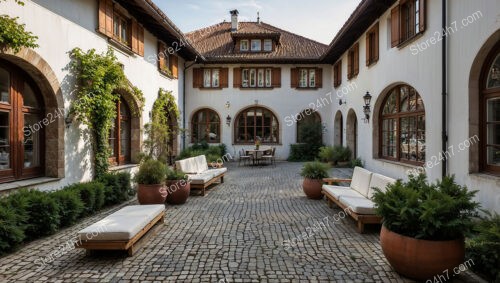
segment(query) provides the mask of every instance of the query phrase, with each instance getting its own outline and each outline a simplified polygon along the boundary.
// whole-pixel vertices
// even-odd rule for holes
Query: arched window
[[[302,111],[297,118],[297,143],[301,143],[306,142],[302,139],[304,138],[302,132],[304,131],[304,127],[309,127],[315,124],[321,124],[321,119],[320,115],[316,112],[310,109]]]
[[[109,161],[111,165],[122,165],[127,164],[131,162],[131,115],[130,110],[127,104],[122,97],[117,103],[116,110],[117,108],[117,115],[113,124],[110,130],[109,137],[109,146],[111,150]]]
[[[240,112],[235,121],[235,135],[234,139],[236,144],[252,144],[259,140],[264,144],[274,144],[279,143],[279,122],[275,115],[268,109],[261,107],[251,107]]]
[[[191,123],[191,127],[192,131],[191,136],[192,143],[197,143],[203,141],[210,143],[220,143],[220,118],[218,114],[214,111],[205,107],[204,109],[199,110],[193,115]]]
[[[45,160],[44,155],[44,140],[45,128],[63,114],[57,111],[44,116],[44,107],[40,91],[28,75],[16,68],[8,64],[0,64],[0,182],[37,177],[43,175],[44,171],[43,160]]]
[[[380,116],[380,139],[381,137],[380,146],[381,146],[380,153],[382,158],[419,165],[425,162],[425,110],[423,102],[420,96],[415,89],[407,85],[399,85],[391,90],[385,99]]]
[[[480,132],[481,156],[481,170],[497,174],[500,174],[500,53],[499,48],[500,44],[497,44],[484,67],[483,74],[482,93],[480,110],[481,116]]]

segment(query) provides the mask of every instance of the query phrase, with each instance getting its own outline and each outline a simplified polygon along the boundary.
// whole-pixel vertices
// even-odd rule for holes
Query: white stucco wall
[[[227,146],[228,152],[236,157],[238,151],[242,148],[248,148],[252,145],[235,145],[233,130],[236,117],[241,110],[251,106],[255,106],[258,99],[258,106],[265,107],[273,111],[279,121],[280,143],[276,147],[277,159],[285,159],[289,156],[290,144],[296,143],[296,123],[291,118],[308,108],[313,108],[312,103],[320,115],[325,128],[323,143],[331,144],[333,139],[333,117],[330,111],[332,103],[339,103],[331,93],[332,77],[332,71],[330,65],[323,65],[323,87],[316,90],[299,90],[291,88],[291,68],[300,67],[320,67],[312,65],[274,65],[270,64],[260,65],[197,65],[193,67],[220,67],[229,68],[228,88],[220,90],[213,90],[193,88],[193,68],[188,69],[186,83],[186,115],[188,129],[193,113],[202,108],[210,108],[216,111],[221,119],[221,142]],[[233,69],[240,67],[281,67],[281,87],[270,90],[242,90],[238,88],[233,88]],[[226,118],[229,114],[233,118],[230,126],[226,126]],[[228,100],[230,104],[230,108],[226,110],[225,105]],[[319,99],[321,107],[316,106]],[[187,143],[191,141],[188,136]],[[330,96],[332,96],[332,102],[330,102]]]
[[[0,14],[6,14],[19,17],[19,21],[26,24],[26,29],[32,32],[39,37],[37,43],[41,46],[35,50],[50,66],[55,73],[61,85],[65,110],[67,111],[75,97],[72,86],[73,82],[66,67],[70,61],[67,53],[74,48],[78,47],[85,51],[93,48],[100,52],[105,52],[109,45],[106,38],[96,32],[98,25],[98,2],[85,0],[66,1],[62,0],[34,0],[25,2],[25,6],[19,6],[11,1],[3,2],[0,6]],[[147,57],[151,58],[157,55],[157,38],[146,30],[144,36],[145,56],[129,55],[113,47],[118,60],[124,65],[124,70],[128,79],[143,92],[146,99],[142,120],[145,125],[149,120],[149,113],[157,96],[159,88],[171,90],[178,99],[182,95],[182,85],[184,61],[179,57],[179,80],[173,80],[161,75],[158,71],[156,61],[148,62]],[[82,137],[83,126],[74,122],[65,132],[64,142],[65,146],[65,178],[57,182],[53,182],[36,187],[43,189],[53,189],[76,182],[87,181],[91,179],[92,167],[92,159],[90,153],[90,143]]]
[[[358,76],[347,82],[347,53],[342,56],[342,87],[349,83],[356,84],[359,91],[350,92],[346,97],[348,105],[333,104],[332,112],[342,111],[344,119],[344,144],[346,144],[346,119],[348,111],[352,108],[358,116],[358,155],[365,161],[367,169],[393,177],[407,179],[406,171],[415,168],[409,165],[374,158],[373,139],[373,119],[377,119],[379,113],[372,113],[369,123],[363,123],[363,93],[369,91],[373,97],[371,105],[372,110],[379,99],[383,97],[392,86],[402,83],[408,84],[416,89],[424,101],[426,116],[426,163],[434,156],[438,157],[441,150],[441,42],[435,42],[433,38],[438,39],[438,35],[441,31],[441,1],[427,1],[427,12],[426,31],[419,37],[400,48],[390,48],[390,9],[379,19],[380,29],[380,54],[379,61],[370,67],[366,67],[366,39],[364,35],[358,40],[360,47],[360,71]],[[477,198],[482,204],[484,208],[500,212],[500,178],[497,176],[469,173],[469,149],[459,150],[459,145],[469,138],[469,105],[468,101],[469,89],[469,77],[473,61],[481,47],[492,34],[500,28],[500,1],[480,0],[476,1],[458,0],[449,2],[449,10],[448,21],[451,28],[457,26],[456,32],[450,32],[449,43],[449,71],[448,124],[449,146],[454,146],[454,153],[448,163],[448,173],[456,175],[456,179],[459,183],[479,192]],[[428,178],[432,181],[441,177],[441,165],[427,167]],[[462,20],[475,14],[479,10],[482,16],[475,15],[476,20],[471,23],[462,24]]]

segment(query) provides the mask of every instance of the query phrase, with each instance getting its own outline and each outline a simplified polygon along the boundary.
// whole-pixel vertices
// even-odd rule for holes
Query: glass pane
[[[10,167],[10,140],[9,129],[10,131],[9,122],[9,113],[5,112],[0,112],[0,170],[9,169]]]
[[[264,71],[263,69],[259,69],[258,72],[258,87],[264,87]]]
[[[212,71],[212,86],[215,87],[219,87],[219,70],[215,69],[213,70]]]
[[[487,127],[487,144],[490,145],[500,145],[500,124],[489,124]]]
[[[490,146],[491,147],[487,147],[487,159],[488,165],[500,166],[500,147],[496,147]]]
[[[496,98],[492,99],[489,99],[487,102],[487,122],[500,122],[500,98]]]
[[[400,89],[400,110],[398,111],[402,112],[406,112],[408,109],[409,90],[410,89],[406,86],[402,86]]]
[[[204,87],[208,87],[207,88],[211,87],[211,71],[209,70],[204,70]]]
[[[309,87],[315,87],[315,70],[310,70],[309,77]]]
[[[129,156],[130,154],[130,123],[131,122],[122,120],[120,126],[120,155],[123,156]]]
[[[425,162],[425,153],[426,149],[425,140],[425,116],[419,116],[417,122],[417,161],[421,162]]]
[[[114,35],[117,37],[119,37],[120,33],[120,26],[119,28],[120,19],[116,14],[114,17],[114,22],[113,20],[114,26]]]
[[[386,103],[383,110],[383,114],[391,114],[396,113],[396,100],[397,90],[394,90],[389,96],[386,101]]]
[[[266,74],[265,79],[266,87],[270,87],[272,86],[272,82],[271,78],[272,70],[270,69],[266,69]]]
[[[307,83],[308,71],[306,70],[301,70],[300,73],[300,87],[307,87]]]
[[[260,51],[261,49],[261,40],[252,40],[251,43],[251,50],[254,51]]]
[[[487,84],[487,88],[495,88],[500,87],[500,54],[498,54],[489,70]]]
[[[9,96],[10,90],[10,74],[5,69],[1,68],[0,69],[0,102],[5,102],[9,103],[10,99],[10,94]]]
[[[38,101],[37,101],[35,93],[29,84],[25,83],[24,86],[23,96],[24,106],[28,107],[39,108]]]
[[[250,72],[250,85],[251,87],[255,87],[256,85],[256,71],[255,69],[251,69]]]
[[[123,43],[128,43],[127,28],[128,25],[126,21],[124,20],[122,20],[121,27],[121,39]]]
[[[272,40],[265,40],[264,43],[264,50],[267,51],[272,51]]]
[[[128,117],[126,118],[130,117],[130,113],[127,103],[122,99],[120,102],[120,115],[123,117]]]
[[[417,92],[416,96],[417,94],[417,109],[420,110],[425,110],[424,104],[422,99],[420,95]]]
[[[244,69],[242,73],[242,86],[244,87],[248,87],[249,85],[249,71],[248,69]]]
[[[115,157],[116,156],[115,149],[116,131],[115,130],[116,126],[115,124],[115,120],[113,120],[112,123],[109,134],[109,137],[108,142],[109,140],[110,155],[111,157]]]
[[[209,126],[210,128],[208,136],[210,142],[217,142],[218,140],[219,132],[218,127],[219,129],[219,124],[213,123],[212,122]]]
[[[25,114],[24,117],[24,153],[24,168],[27,168],[40,166],[40,139],[41,129],[35,126],[41,119],[40,115]]]

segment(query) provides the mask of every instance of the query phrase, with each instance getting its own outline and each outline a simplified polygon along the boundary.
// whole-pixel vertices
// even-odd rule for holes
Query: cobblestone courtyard
[[[109,210],[50,237],[33,242],[13,254],[0,259],[0,282],[211,282],[401,282],[405,281],[393,271],[386,261],[379,246],[376,226],[368,229],[366,234],[357,234],[355,222],[348,218],[339,219],[340,209],[329,209],[325,201],[309,200],[302,193],[299,163],[278,163],[276,168],[266,167],[259,168],[237,167],[231,164],[224,184],[216,186],[206,197],[192,196],[183,206],[166,206],[166,224],[132,257],[116,254],[104,256],[86,256],[84,251],[79,249],[69,251],[45,266],[40,266],[40,258],[45,257],[74,236],[77,231],[118,209]],[[350,174],[349,169],[337,169],[333,175],[344,178]],[[458,276],[461,281],[478,282],[468,273]],[[298,245],[289,248],[283,241],[295,239]],[[305,239],[298,240],[299,235]]]

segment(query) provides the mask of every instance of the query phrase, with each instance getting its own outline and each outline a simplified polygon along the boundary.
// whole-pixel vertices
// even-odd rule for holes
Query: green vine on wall
[[[4,51],[10,48],[16,53],[20,51],[23,47],[30,48],[36,48],[39,46],[35,41],[39,38],[30,32],[25,30],[25,24],[20,24],[17,22],[18,18],[13,18],[6,15],[0,15],[0,51]],[[25,5],[22,1],[15,0],[16,3],[20,5]],[[6,1],[4,0],[0,0],[0,3]]]
[[[131,86],[125,75],[122,67],[111,48],[106,52],[99,55],[94,48],[84,53],[80,48],[75,48],[69,53],[72,60],[70,67],[76,76],[79,86],[77,93],[77,99],[71,104],[70,114],[75,115],[77,120],[87,125],[92,134],[92,145],[94,153],[94,162],[95,166],[94,173],[95,179],[107,172],[109,167],[108,159],[110,155],[110,151],[108,141],[110,129],[116,117],[116,103],[120,100],[120,95],[115,91],[120,89],[128,91],[139,104],[140,109],[131,106],[134,115],[141,115],[144,98],[142,93],[138,88]]]
[[[177,134],[179,129],[178,122],[180,114],[177,106],[177,102],[171,91],[167,91],[161,88],[160,88],[157,99],[154,104],[151,115],[151,122],[145,125],[147,138],[144,142],[147,156],[161,161],[167,163],[171,161],[172,152],[173,150],[170,144]]]

